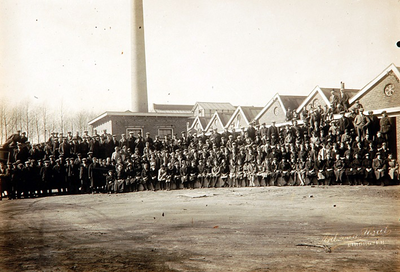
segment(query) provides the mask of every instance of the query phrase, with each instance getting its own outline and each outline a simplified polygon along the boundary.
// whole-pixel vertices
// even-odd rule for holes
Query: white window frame
[[[158,135],[161,139],[161,136],[163,139],[166,134],[160,134],[160,130],[169,130],[170,132],[171,133],[166,135],[170,138],[171,138],[174,132],[173,128],[171,127],[159,127],[158,130]]]
[[[127,127],[126,130],[126,135],[127,135],[131,134],[129,133],[133,131],[134,132],[133,134],[136,138],[139,131],[143,137],[143,128],[141,127]]]

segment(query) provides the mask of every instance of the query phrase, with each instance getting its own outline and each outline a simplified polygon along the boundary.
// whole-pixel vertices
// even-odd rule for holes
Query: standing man
[[[276,122],[274,121],[272,121],[272,123],[270,127],[268,129],[268,136],[267,140],[269,140],[271,144],[271,145],[275,145],[279,140],[279,130],[275,125]]]
[[[364,109],[360,107],[359,112],[355,118],[354,119],[353,123],[357,134],[360,138],[362,141],[364,138],[366,133],[366,129],[370,123],[370,119],[363,114]]]
[[[329,99],[330,105],[331,103],[331,107],[334,111],[336,110],[339,103],[339,97],[336,95],[334,90],[332,89],[331,91],[331,95]]]
[[[342,89],[341,87],[339,96],[338,98],[339,104],[344,111],[347,111],[349,107],[349,96],[346,92],[345,94],[343,87]]]
[[[367,129],[366,133],[374,138],[376,135],[377,131],[379,131],[379,121],[376,115],[373,114],[373,111],[368,111],[368,115],[367,117],[370,121],[367,127]]]
[[[131,151],[133,153],[135,149],[136,145],[135,140],[137,139],[134,136],[134,134],[131,130],[129,133],[129,136],[127,140],[127,146]]]
[[[338,125],[339,133],[342,134],[347,130],[349,130],[351,126],[351,123],[349,118],[345,116],[345,112],[343,111],[340,112],[341,116],[340,119],[338,121]]]
[[[136,147],[139,151],[140,156],[144,155],[143,154],[143,150],[145,146],[145,141],[143,137],[142,136],[141,132],[138,132],[137,137],[135,142],[136,146]]]
[[[248,129],[247,127],[247,134],[249,138],[251,138],[252,141],[256,140],[255,139],[256,133],[256,129],[254,127],[254,122],[252,122],[249,125]]]
[[[382,113],[382,117],[380,121],[380,131],[382,135],[383,135],[386,140],[388,140],[388,135],[391,129],[391,123],[386,111],[383,111]]]

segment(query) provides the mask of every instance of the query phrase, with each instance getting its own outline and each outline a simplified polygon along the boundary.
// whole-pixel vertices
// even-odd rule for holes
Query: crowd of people
[[[119,193],[146,190],[167,190],[221,187],[328,185],[381,185],[398,184],[399,166],[389,147],[389,136],[392,124],[384,111],[380,119],[371,112],[364,114],[363,106],[357,103],[353,107],[340,112],[340,118],[335,120],[332,110],[317,107],[304,110],[300,116],[287,115],[290,125],[277,127],[273,121],[270,125],[252,123],[248,128],[225,130],[219,133],[216,129],[199,134],[187,132],[182,132],[181,136],[175,135],[161,137],[157,135],[153,139],[150,134],[108,135],[105,130],[101,136],[95,131],[90,137],[88,132],[72,134],[52,133],[46,142],[38,144],[30,144],[25,133],[19,132],[11,136],[2,147],[9,151],[8,161],[0,164],[1,196],[11,199],[44,196],[55,194],[98,193]]]

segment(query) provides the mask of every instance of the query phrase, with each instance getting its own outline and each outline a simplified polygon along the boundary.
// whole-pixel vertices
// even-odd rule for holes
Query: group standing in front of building
[[[53,133],[46,143],[30,145],[26,135],[18,133],[11,136],[4,146],[12,151],[8,163],[2,163],[0,167],[2,194],[11,198],[46,196],[56,192],[60,194],[106,192],[117,193],[147,190],[167,190],[218,187],[231,187],[305,185],[336,185],[340,184],[357,185],[381,185],[398,183],[399,166],[389,147],[388,134],[391,129],[391,123],[385,112],[380,120],[371,112],[364,115],[363,106],[356,102],[353,107],[341,112],[341,118],[334,121],[332,110],[317,107],[304,110],[300,116],[290,116],[291,125],[278,128],[273,121],[269,127],[264,124],[246,128],[227,130],[221,133],[215,130],[197,135],[183,132],[180,137],[176,135],[152,138],[148,132],[144,137],[141,133],[127,135],[122,134],[120,139],[107,133],[90,135],[86,132],[82,135],[69,133],[65,135]],[[297,117],[304,122],[298,126]]]

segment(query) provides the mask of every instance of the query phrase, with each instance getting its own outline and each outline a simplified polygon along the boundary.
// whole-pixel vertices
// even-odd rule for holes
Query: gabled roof
[[[241,109],[244,115],[249,122],[252,122],[260,111],[264,108],[262,107],[244,106],[243,107],[239,106]]]
[[[210,120],[210,118],[196,116],[196,117],[193,121],[190,127],[189,126],[189,130],[194,129],[194,127],[198,122],[200,125],[202,130],[204,131],[208,124]]]
[[[199,117],[199,119],[203,129],[205,129],[205,128],[209,122],[210,120],[210,118],[206,117]]]
[[[282,108],[285,115],[288,108],[292,109],[297,109],[307,96],[300,96],[284,95],[280,95],[277,92],[258,114],[254,119],[259,120],[275,101],[278,100]]]
[[[364,87],[355,95],[349,100],[350,104],[357,100],[367,92],[380,80],[388,74],[392,72],[400,81],[400,72],[399,67],[397,67],[392,63],[380,74],[376,77]]]
[[[306,98],[298,107],[296,111],[299,113],[304,107],[312,98],[316,93],[319,93],[325,102],[331,108],[330,104],[329,99],[331,95],[331,91],[334,89],[335,93],[339,93],[340,89],[341,88],[324,88],[317,86],[310,92],[310,93]],[[360,90],[358,89],[349,89],[345,88],[344,91],[349,95],[350,99],[356,95]]]
[[[307,96],[302,96],[284,95],[279,95],[282,103],[285,109],[286,112],[289,107],[292,111],[293,110],[297,109]]]
[[[232,115],[232,113],[220,113],[216,112],[223,126],[224,127],[228,122]]]
[[[192,108],[192,110],[193,112],[197,105],[198,106],[202,107],[203,109],[212,110],[221,110],[234,111],[236,108],[231,104],[226,102],[222,103],[214,102],[197,102]]]
[[[325,92],[317,85],[310,93],[306,98],[299,106],[296,111],[298,113],[302,110],[307,103],[311,100],[316,93],[319,93],[325,102],[326,104],[330,106],[329,97],[328,95],[328,98],[326,94],[327,92],[326,88],[324,88]],[[330,95],[330,90],[329,93]]]
[[[328,99],[329,101],[329,97],[331,96],[331,91],[334,90],[337,95],[340,91],[340,88],[321,88],[321,89],[324,93]],[[350,96],[348,97],[351,98],[355,95],[361,90],[359,89],[346,89],[345,87],[344,92],[346,93]]]
[[[262,107],[244,106],[238,106],[234,113],[232,115],[228,122],[226,123],[225,127],[230,124],[232,123],[232,122],[238,114],[239,114],[243,115],[247,124],[250,124],[255,118],[259,112],[263,109]]]
[[[157,104],[153,103],[153,108],[154,112],[159,112],[178,113],[190,113],[192,110],[194,105],[182,105],[164,104]]]
[[[220,122],[221,127],[225,127],[229,120],[232,115],[233,114],[229,114],[216,112],[214,114],[209,121],[205,129],[207,132],[210,128],[210,127],[214,122],[214,120],[218,120],[219,124]]]

